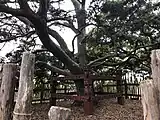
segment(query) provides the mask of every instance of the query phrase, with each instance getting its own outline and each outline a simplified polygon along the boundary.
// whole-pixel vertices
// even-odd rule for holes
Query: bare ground
[[[66,102],[59,102],[58,105],[61,106],[71,108],[72,112],[71,120],[143,120],[143,114],[141,102],[137,100],[125,100],[125,105],[121,105],[117,104],[116,99],[106,99],[104,100],[100,100],[96,106],[94,108],[94,114],[89,116],[85,116],[83,111],[83,107],[78,107],[72,106],[70,102],[64,101]],[[35,104],[37,105],[33,105],[33,111],[32,120],[48,120],[48,116],[49,106],[48,104]]]

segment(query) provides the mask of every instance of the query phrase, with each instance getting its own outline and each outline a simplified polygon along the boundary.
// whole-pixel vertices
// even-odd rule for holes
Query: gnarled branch
[[[72,75],[69,71],[65,70],[63,70],[54,66],[52,66],[42,61],[37,61],[36,64],[39,65],[44,65],[45,67],[46,68],[52,71],[53,72],[54,72],[58,73],[62,75],[71,76]]]
[[[80,10],[80,3],[76,0],[71,0],[73,4],[76,11],[79,10]]]

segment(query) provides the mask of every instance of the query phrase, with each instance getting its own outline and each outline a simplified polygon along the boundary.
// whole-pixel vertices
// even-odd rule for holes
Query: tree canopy
[[[160,48],[159,34],[160,36],[159,30],[160,26],[159,25],[159,11],[160,3],[147,2],[142,0],[127,0],[123,1],[106,1],[102,6],[98,6],[101,1],[94,2],[92,6],[93,6],[90,13],[94,16],[92,20],[96,27],[88,34],[88,38],[86,39],[88,44],[88,56],[89,61],[96,59],[101,59],[100,61],[96,62],[93,66],[100,70],[105,70],[103,69],[110,70],[107,68],[111,68],[115,70],[120,69],[141,70],[150,71],[150,54],[151,50]]]

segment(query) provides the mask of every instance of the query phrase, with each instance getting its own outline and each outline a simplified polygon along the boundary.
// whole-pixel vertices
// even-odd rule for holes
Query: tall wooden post
[[[155,89],[155,87],[153,83],[153,80],[144,80],[146,81],[142,81],[140,85],[141,91],[142,89],[141,94],[142,104],[143,108],[144,120],[160,120],[160,117],[158,104],[157,97],[158,99],[157,93]]]
[[[90,75],[88,71],[86,73],[85,71],[84,84],[84,96],[87,98],[85,102],[84,100],[84,111],[86,115],[90,115],[93,114],[93,94],[92,81],[90,77]]]
[[[123,93],[123,89],[122,82],[123,84],[122,77],[122,71],[118,70],[120,71],[117,71],[116,77],[117,85],[117,91],[118,95],[120,95],[118,98],[117,96],[118,104],[123,105],[124,105],[124,100]]]
[[[30,120],[31,118],[31,113],[32,115],[31,109],[31,105],[33,89],[33,83],[32,85],[34,72],[35,57],[34,55],[27,52],[23,53],[23,54],[21,66],[20,75],[19,85],[18,94],[18,99],[17,97],[15,108],[13,114],[13,120]]]
[[[55,98],[56,91],[57,81],[53,80],[56,78],[52,78],[50,81],[51,87],[50,94],[51,92],[50,105],[51,106],[56,106],[56,96]]]
[[[14,104],[14,92],[15,84],[16,80],[15,82],[16,65],[12,64],[7,64],[3,65],[3,74],[1,87],[0,96],[0,120],[10,120],[12,119],[12,115]]]
[[[158,50],[153,50],[151,56],[151,64],[152,74],[153,80],[148,80],[144,81],[140,84],[141,92],[141,96],[144,116],[144,120],[160,120],[160,111],[159,113],[160,109],[160,49]]]
[[[125,99],[128,99],[128,88],[126,74],[124,78],[125,80],[124,82],[125,86]]]
[[[44,94],[44,84],[43,80],[41,80],[41,84],[40,97],[40,101],[41,105],[43,102],[44,96],[43,98]]]

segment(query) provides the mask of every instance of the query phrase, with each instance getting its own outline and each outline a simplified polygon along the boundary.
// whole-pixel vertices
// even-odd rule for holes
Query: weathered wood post
[[[53,80],[56,78],[52,78],[50,81],[51,87],[50,91],[51,95],[50,102],[50,106],[56,106],[56,99],[55,95],[56,93],[56,89],[57,81]]]
[[[42,105],[43,102],[43,100],[44,96],[43,98],[44,94],[44,84],[43,80],[41,80],[41,84],[40,95],[40,102]]]
[[[123,93],[123,89],[122,82],[123,84],[122,77],[122,71],[118,70],[120,71],[117,71],[116,77],[117,85],[117,91],[118,95],[121,95],[117,97],[118,104],[123,105],[124,105],[124,100]]]
[[[90,74],[87,70],[84,75],[84,95],[86,99],[84,102],[84,111],[86,115],[90,115],[93,114],[93,87],[92,89],[93,85],[92,87],[92,81],[90,77]]]
[[[141,96],[144,116],[144,120],[160,120],[160,111],[159,113],[160,109],[160,49],[158,50],[153,50],[151,56],[151,64],[152,74],[153,80],[148,80],[144,81],[140,84],[141,92]]]
[[[2,80],[0,95],[0,120],[11,120],[12,118],[12,114],[14,107],[13,109],[14,105],[14,92],[15,84],[16,80],[15,82],[16,65],[12,64],[4,64],[3,66],[3,70],[2,75],[3,73]]]
[[[34,70],[35,59],[35,55],[34,55],[30,53],[27,52],[23,53],[23,54],[21,66],[20,73],[19,87],[18,92],[18,96],[16,102],[16,103],[13,114],[13,120],[30,120],[31,118],[31,113],[32,115],[31,109],[31,105],[33,89],[33,83],[32,85],[33,80]]]
[[[126,74],[124,78],[125,80],[124,82],[125,86],[125,99],[128,99],[128,88]]]
[[[141,98],[143,109],[144,120],[160,120],[159,118],[160,118],[158,103],[157,98],[158,98],[157,93],[155,89],[155,87],[153,83],[153,80],[145,80],[147,81],[142,81],[140,87],[142,91],[141,92]]]

